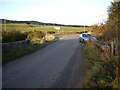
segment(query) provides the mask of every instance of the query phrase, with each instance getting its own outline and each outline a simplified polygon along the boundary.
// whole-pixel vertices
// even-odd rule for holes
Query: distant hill
[[[77,25],[66,25],[62,24],[50,23],[46,23],[35,21],[24,21],[10,20],[4,19],[0,19],[0,23],[5,23],[3,22],[8,23],[19,23],[32,24],[42,25],[46,25],[49,26],[47,25],[52,26],[60,26],[73,27],[88,27],[90,26]]]

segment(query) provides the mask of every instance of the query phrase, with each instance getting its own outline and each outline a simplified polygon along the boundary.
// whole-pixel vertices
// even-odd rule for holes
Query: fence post
[[[114,54],[114,42],[112,40],[111,45],[111,50],[110,50],[113,56]]]

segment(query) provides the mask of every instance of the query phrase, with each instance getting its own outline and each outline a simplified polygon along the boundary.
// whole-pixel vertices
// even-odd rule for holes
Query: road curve
[[[80,84],[84,76],[84,71],[83,60],[82,49],[83,45],[81,43],[80,44],[78,38],[80,37],[77,35],[65,35],[61,36],[59,41],[56,42],[49,45],[42,49],[30,54],[15,60],[3,66],[2,70],[3,76],[3,80],[2,84],[3,88],[69,88],[80,87]]]

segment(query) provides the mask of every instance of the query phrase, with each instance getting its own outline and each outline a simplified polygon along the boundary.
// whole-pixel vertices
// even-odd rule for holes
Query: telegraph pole
[[[6,31],[6,20],[4,18],[4,31]]]

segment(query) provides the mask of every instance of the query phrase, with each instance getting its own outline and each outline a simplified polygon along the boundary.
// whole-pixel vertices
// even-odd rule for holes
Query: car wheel
[[[85,43],[85,40],[83,38],[82,42]]]
[[[81,43],[81,40],[78,41]]]

